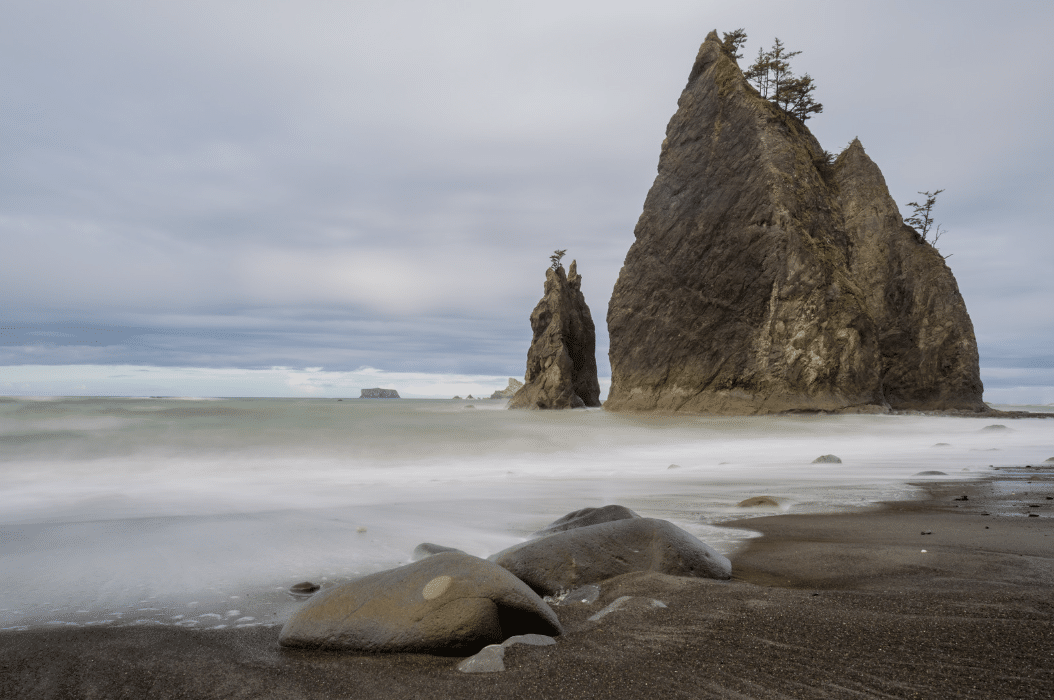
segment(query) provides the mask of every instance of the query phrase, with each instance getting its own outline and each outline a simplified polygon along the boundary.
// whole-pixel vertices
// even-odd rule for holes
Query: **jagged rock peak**
[[[822,148],[803,123],[760,96],[723,49],[715,31],[703,42],[662,144],[656,180],[648,194],[608,309],[612,386],[606,408],[746,414],[791,411],[884,411],[891,407],[983,410],[972,327],[950,271],[937,252],[904,224],[880,173],[857,139],[829,166]]]
[[[595,327],[581,291],[581,277],[577,271],[576,261],[572,261],[567,275],[562,266],[547,269],[543,296],[531,315],[532,343],[528,353],[525,383],[510,400],[508,408],[555,409],[600,406],[595,351]]]

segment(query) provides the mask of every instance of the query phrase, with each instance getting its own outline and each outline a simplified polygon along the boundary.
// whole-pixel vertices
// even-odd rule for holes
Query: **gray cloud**
[[[937,216],[950,232],[941,241],[973,316],[984,363],[1046,355],[1054,337],[1051,236],[1054,142],[1048,126],[1054,95],[1031,71],[1054,24],[1054,11],[1042,3],[884,3],[880,5],[758,2],[748,8],[721,3],[427,3],[76,3],[59,0],[7,7],[0,31],[0,288],[4,331],[0,364],[128,363],[222,367],[308,366],[505,374],[521,373],[529,335],[526,318],[540,294],[548,253],[559,246],[578,259],[600,337],[601,369],[604,373],[606,304],[654,173],[663,132],[705,33],[745,26],[750,36],[743,65],[776,35],[801,53],[794,67],[815,76],[825,111],[809,123],[825,147],[835,152],[857,135],[885,174],[893,197],[904,204],[920,190],[943,188]]]

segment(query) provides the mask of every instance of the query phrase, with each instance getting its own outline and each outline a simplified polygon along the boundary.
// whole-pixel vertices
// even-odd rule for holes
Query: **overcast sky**
[[[777,36],[798,55],[792,67],[815,77],[824,111],[808,123],[825,148],[836,153],[858,136],[902,206],[922,190],[945,189],[934,212],[948,233],[940,240],[974,319],[988,401],[1054,402],[1054,136],[1054,84],[1043,61],[1054,25],[1054,2],[719,2],[713,1],[355,2],[0,0],[0,394],[347,395],[369,377],[416,395],[445,395],[454,386],[490,386],[495,378],[523,375],[530,334],[528,315],[540,296],[549,254],[559,246],[577,261],[598,333],[599,373],[608,375],[605,309],[658,161],[660,143],[701,41],[710,30],[747,29],[746,63]]]

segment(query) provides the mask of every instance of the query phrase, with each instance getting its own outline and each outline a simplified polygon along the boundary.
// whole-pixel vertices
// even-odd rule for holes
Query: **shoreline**
[[[277,646],[278,627],[217,630],[188,630],[156,627],[35,630],[0,633],[0,698],[155,698],[508,697],[540,698],[725,697],[1054,697],[1054,465],[999,469],[983,480],[918,482],[929,498],[885,503],[878,508],[846,514],[782,514],[742,519],[720,525],[762,532],[733,555],[733,581],[726,582],[632,573],[602,584],[603,593],[596,603],[555,608],[567,630],[554,647],[513,647],[506,656],[504,673],[469,675],[454,670],[459,658],[412,655],[372,656],[283,650]],[[668,607],[621,610],[595,623],[587,618],[623,594],[662,600]]]

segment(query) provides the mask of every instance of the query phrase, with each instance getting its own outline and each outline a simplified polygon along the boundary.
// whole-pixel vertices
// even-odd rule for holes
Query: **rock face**
[[[635,517],[570,529],[514,546],[493,555],[489,558],[508,570],[541,595],[551,595],[634,571],[653,571],[677,576],[722,579],[730,579],[731,565],[728,559],[689,533],[664,520]]]
[[[401,398],[396,390],[392,389],[372,388],[370,389],[362,389],[360,393],[360,398],[381,399],[396,399]]]
[[[547,270],[543,296],[531,315],[533,338],[528,354],[525,386],[516,391],[507,408],[556,409],[600,406],[595,351],[595,327],[581,291],[581,278],[573,261],[566,276],[562,266]]]
[[[490,644],[498,644],[512,636],[522,634],[559,635],[562,628],[553,610],[522,582],[496,564],[465,554],[442,552],[406,566],[377,573],[317,594],[296,611],[280,632],[279,642],[282,646],[372,652],[411,652],[445,654],[471,654]]]
[[[520,381],[514,378],[509,378],[509,385],[504,389],[495,391],[490,397],[492,399],[511,398],[524,384]]]
[[[954,278],[939,253],[905,225],[878,169],[856,140],[831,165],[805,125],[758,95],[712,32],[702,45],[662,147],[656,180],[649,193],[608,309],[612,387],[605,407],[612,410],[649,410],[749,414],[789,411],[984,410],[974,330]]]

